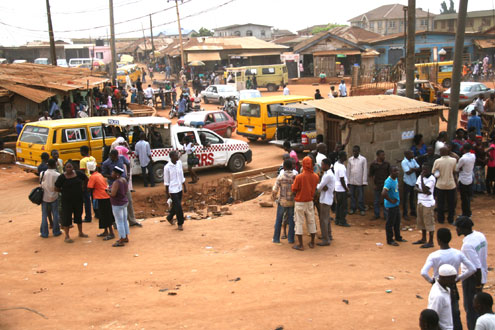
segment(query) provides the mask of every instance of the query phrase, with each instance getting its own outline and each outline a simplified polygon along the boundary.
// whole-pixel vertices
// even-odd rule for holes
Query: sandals
[[[304,251],[304,248],[303,248],[298,245],[294,245],[292,248],[299,251]]]
[[[112,246],[113,247],[121,247],[125,246],[124,242],[123,242],[120,240],[116,241]]]
[[[81,232],[78,236],[82,238],[87,238],[90,237],[86,234],[82,233],[81,235]]]
[[[105,237],[102,239],[105,241],[111,240],[115,238],[115,235],[109,235]]]
[[[421,245],[419,244],[423,245],[427,242],[426,241],[420,240],[414,242],[411,244],[416,245]]]
[[[106,233],[101,233],[96,235],[98,236],[96,237],[105,237],[110,236]]]
[[[64,241],[66,243],[75,243],[73,242],[75,241],[70,238],[65,238]]]
[[[315,247],[314,243],[310,242],[309,244],[308,242],[308,246],[312,249]]]

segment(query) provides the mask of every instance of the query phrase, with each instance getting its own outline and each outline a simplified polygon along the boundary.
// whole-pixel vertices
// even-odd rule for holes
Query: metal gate
[[[391,65],[395,65],[400,59],[400,58],[404,57],[404,52],[402,48],[398,49],[397,48],[393,49],[389,49],[388,54],[388,64]]]

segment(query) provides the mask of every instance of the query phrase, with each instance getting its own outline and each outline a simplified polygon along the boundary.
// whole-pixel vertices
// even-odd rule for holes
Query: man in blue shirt
[[[24,126],[21,118],[17,118],[17,123],[15,127],[16,129],[17,136],[19,137],[20,134],[23,128],[23,126]]]
[[[386,223],[386,234],[387,244],[394,246],[400,245],[396,242],[408,242],[402,238],[400,231],[400,212],[399,208],[400,200],[398,185],[398,180],[399,170],[397,166],[392,166],[390,175],[385,182],[384,187],[382,191],[382,196],[384,199],[384,205],[387,210]],[[394,235],[395,237],[395,242],[394,239]]]
[[[184,116],[186,111],[187,105],[187,100],[183,92],[180,97],[178,109],[178,117],[180,118]]]
[[[414,158],[414,153],[410,150],[404,151],[404,158],[401,163],[401,166],[404,173],[403,180],[403,217],[405,220],[409,220],[408,213],[408,202],[409,200],[410,215],[415,217],[416,215],[415,193],[414,190],[416,183],[417,178],[416,173],[420,168],[418,164]]]
[[[467,126],[468,130],[472,127],[474,127],[476,132],[476,135],[481,135],[482,123],[481,119],[478,115],[477,117],[477,111],[475,110],[474,109],[471,113],[471,117],[469,118]]]

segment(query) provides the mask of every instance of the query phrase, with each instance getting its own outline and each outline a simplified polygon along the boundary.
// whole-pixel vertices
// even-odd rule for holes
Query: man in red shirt
[[[293,246],[294,249],[302,251],[304,250],[302,237],[304,221],[306,219],[308,231],[311,235],[311,241],[309,244],[309,248],[314,248],[314,244],[316,231],[314,207],[313,200],[316,188],[319,182],[319,177],[313,172],[314,165],[312,159],[306,156],[303,160],[303,172],[296,176],[294,183],[292,185],[292,190],[295,194],[295,207],[294,211],[295,215],[295,234],[299,243]]]

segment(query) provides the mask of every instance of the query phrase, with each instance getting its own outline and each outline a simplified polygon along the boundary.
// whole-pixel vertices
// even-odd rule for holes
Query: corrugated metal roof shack
[[[442,110],[448,108],[395,95],[373,95],[305,101],[304,103],[314,106],[316,110],[316,126],[318,134],[322,134],[329,150],[334,150],[336,143],[344,143],[348,141],[346,148],[347,156],[352,156],[352,148],[355,144],[360,146],[362,155],[368,160],[368,167],[376,157],[376,150],[385,150],[387,161],[396,166],[396,161],[404,159],[403,152],[412,146],[412,140],[415,134],[422,134],[427,144],[438,136],[439,130],[439,117]],[[373,182],[369,179],[369,184],[365,191],[365,202],[371,204],[373,200]]]

